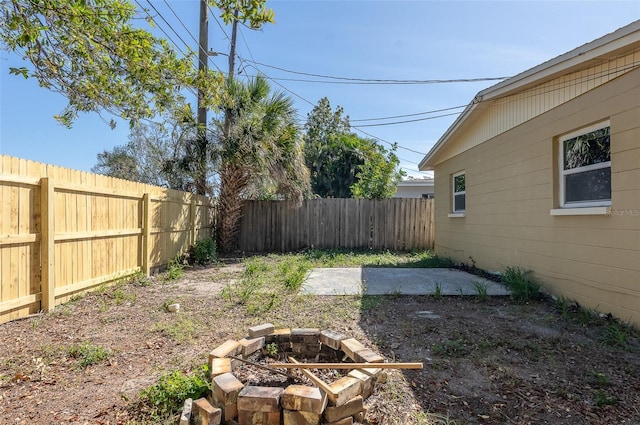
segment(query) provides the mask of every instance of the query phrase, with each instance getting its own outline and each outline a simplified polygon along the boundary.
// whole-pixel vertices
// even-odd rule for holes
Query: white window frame
[[[559,200],[560,208],[580,208],[603,207],[611,206],[611,199],[598,201],[583,201],[565,202],[565,176],[575,174],[611,167],[611,161],[604,162],[581,167],[574,168],[569,170],[564,170],[564,142],[568,140],[584,134],[596,131],[610,126],[610,121],[608,120],[591,126],[585,127],[560,137],[558,149],[559,175]]]
[[[464,214],[466,211],[466,171],[460,171],[452,175],[451,185],[452,183],[452,212],[454,215],[459,214]],[[455,192],[455,178],[462,175],[465,175],[465,191]],[[465,209],[457,210],[455,206],[455,198],[460,195],[465,195]]]

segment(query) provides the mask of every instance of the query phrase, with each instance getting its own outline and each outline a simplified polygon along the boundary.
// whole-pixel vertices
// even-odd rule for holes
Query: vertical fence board
[[[389,250],[405,250],[433,248],[432,218],[433,214],[433,200],[413,199],[399,199],[379,200],[343,199],[319,199],[305,200],[300,207],[294,208],[288,202],[278,201],[245,201],[243,205],[242,216],[238,233],[238,249],[242,251],[261,252],[288,252],[308,248],[337,248]]]

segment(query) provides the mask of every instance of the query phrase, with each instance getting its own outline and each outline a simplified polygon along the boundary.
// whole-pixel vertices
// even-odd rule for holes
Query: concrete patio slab
[[[301,292],[305,294],[316,295],[388,295],[392,294],[405,295],[425,295],[434,294],[438,285],[442,295],[477,295],[476,283],[486,287],[487,296],[504,296],[509,295],[509,291],[502,285],[456,269],[440,268],[375,268],[361,267],[359,268],[321,268],[313,269],[303,284]]]

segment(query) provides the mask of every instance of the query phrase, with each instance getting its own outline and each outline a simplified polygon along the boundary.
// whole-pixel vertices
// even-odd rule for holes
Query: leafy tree
[[[243,201],[254,192],[257,187],[269,188],[281,198],[291,200],[295,203],[300,203],[304,196],[310,194],[308,170],[304,164],[303,145],[295,120],[295,110],[291,99],[280,92],[270,93],[270,87],[264,78],[257,77],[246,84],[235,81],[228,81],[228,92],[224,108],[231,111],[233,124],[228,135],[224,137],[224,117],[217,120],[219,143],[217,151],[219,155],[219,198],[220,218],[217,231],[218,245],[222,251],[228,252],[233,249]]]
[[[18,53],[31,64],[32,70],[25,67],[10,69],[13,74],[36,78],[41,86],[62,94],[68,99],[68,105],[55,118],[67,127],[71,126],[79,112],[106,111],[134,123],[142,119],[154,117],[185,103],[182,91],[187,87],[197,88],[204,93],[204,104],[211,109],[219,105],[223,76],[216,72],[198,72],[193,65],[195,56],[192,51],[185,57],[179,57],[167,41],[153,36],[148,32],[131,24],[137,8],[127,0],[5,0],[0,3],[0,41],[5,49]],[[238,8],[238,18],[254,28],[273,20],[273,12],[265,7],[266,0],[216,0],[215,5],[220,7],[223,19],[228,23],[233,19],[234,10]]]
[[[373,140],[361,138],[351,133],[348,116],[343,117],[344,110],[339,106],[333,112],[329,100],[325,97],[320,100],[307,117],[305,143],[305,160],[311,174],[311,185],[313,193],[321,197],[348,198],[353,197],[375,199],[389,197],[395,192],[397,185],[403,174],[398,169],[399,161],[395,153],[395,147],[388,151]]]
[[[137,124],[131,130],[128,144],[117,146],[111,151],[106,150],[97,155],[97,164],[92,168],[93,172],[110,176],[186,191],[196,192],[195,183],[198,176],[194,166],[197,162],[193,161],[193,142],[195,138],[196,128],[192,122],[176,122],[175,117],[167,117],[164,124]],[[212,196],[213,168],[210,152],[207,156],[207,194]]]
[[[357,174],[357,181],[350,187],[352,195],[356,198],[375,199],[382,199],[391,197],[396,192],[398,184],[406,173],[398,168],[400,162],[395,153],[396,146],[394,145],[390,151],[372,141],[370,141],[365,162],[359,166]]]

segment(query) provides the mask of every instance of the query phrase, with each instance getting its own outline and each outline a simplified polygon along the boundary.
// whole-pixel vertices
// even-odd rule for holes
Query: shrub
[[[511,299],[518,304],[524,304],[531,301],[541,299],[542,295],[539,284],[529,279],[528,274],[532,271],[515,266],[507,266],[501,280],[511,292]]]
[[[148,408],[152,416],[159,418],[167,417],[179,411],[182,406],[184,401],[188,398],[197,399],[203,397],[209,389],[210,385],[207,380],[208,372],[208,365],[203,365],[192,374],[188,375],[178,370],[160,377],[158,383],[147,388],[141,391],[140,396],[140,402]]]
[[[217,255],[216,251],[217,249],[216,244],[214,238],[208,237],[197,241],[194,245],[190,247],[189,256],[190,263],[193,264],[205,265],[211,263],[217,259]]]

